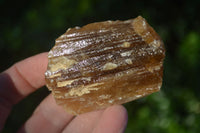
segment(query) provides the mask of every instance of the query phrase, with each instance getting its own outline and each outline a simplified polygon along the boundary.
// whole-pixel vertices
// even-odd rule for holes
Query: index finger
[[[44,74],[46,70],[48,61],[47,58],[47,53],[42,53],[28,58],[15,64],[11,67],[2,73],[1,73],[0,77],[1,81],[0,88],[0,92],[1,98],[5,99],[5,101],[12,103],[10,104],[14,104],[16,103],[24,97],[36,90],[38,88],[42,87],[45,83],[45,79]]]

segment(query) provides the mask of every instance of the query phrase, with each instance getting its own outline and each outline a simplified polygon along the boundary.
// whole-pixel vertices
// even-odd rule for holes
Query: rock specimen
[[[45,74],[47,86],[55,98],[57,104],[62,105],[67,112],[75,115],[107,107],[114,104],[120,104],[125,103],[150,94],[154,92],[159,91],[162,84],[163,62],[165,51],[163,43],[159,36],[147,22],[145,19],[140,16],[139,17],[125,21],[108,21],[89,24],[81,28],[77,27],[68,30],[56,40],[56,44],[50,51],[48,55],[48,67]]]

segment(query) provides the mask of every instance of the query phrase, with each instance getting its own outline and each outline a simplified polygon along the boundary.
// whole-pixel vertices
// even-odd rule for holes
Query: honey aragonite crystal
[[[81,28],[77,27],[68,30],[56,40],[56,44],[50,51],[48,55],[48,67],[45,75],[47,87],[51,90],[57,104],[62,105],[67,112],[75,115],[87,112],[104,108],[114,104],[122,104],[150,94],[159,91],[162,85],[163,61],[165,55],[165,51],[163,43],[159,36],[147,22],[145,19],[140,16],[136,18],[124,21],[108,21],[89,24]]]

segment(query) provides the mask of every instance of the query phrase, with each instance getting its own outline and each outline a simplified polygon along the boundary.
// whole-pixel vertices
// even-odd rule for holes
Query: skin
[[[45,98],[35,110],[31,117],[29,118],[19,130],[18,133],[42,133],[46,132],[51,133],[80,133],[120,133],[124,132],[127,122],[127,112],[125,108],[120,105],[116,105],[109,107],[105,109],[87,113],[76,116],[71,115],[65,112],[60,106],[56,105],[55,101],[51,94]],[[11,112],[12,106],[37,89],[45,85],[45,80],[44,73],[46,69],[48,61],[47,58],[47,53],[42,53],[26,59],[15,64],[5,71],[0,74],[0,132],[2,130],[6,120],[10,112]]]

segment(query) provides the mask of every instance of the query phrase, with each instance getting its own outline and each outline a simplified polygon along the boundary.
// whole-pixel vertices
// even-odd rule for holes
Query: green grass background
[[[163,85],[160,92],[151,95],[132,102],[125,105],[129,114],[129,119],[127,128],[125,133],[200,133],[200,89],[199,85],[200,79],[200,18],[199,12],[200,6],[200,0],[153,0],[149,1],[141,0],[133,1],[135,0],[42,0],[20,0],[16,1],[12,0],[0,0],[0,11],[1,15],[0,22],[0,49],[1,61],[0,70],[3,71],[17,61],[42,52],[49,51],[54,44],[54,40],[66,31],[69,27],[82,26],[86,24],[98,21],[113,20],[124,20],[136,17],[141,14],[159,34],[162,38],[165,44],[166,50],[166,57],[164,65],[164,78]],[[23,100],[14,107],[6,123],[3,133],[11,133],[16,132],[19,127],[25,122],[32,113],[34,109],[49,92],[45,86]]]

